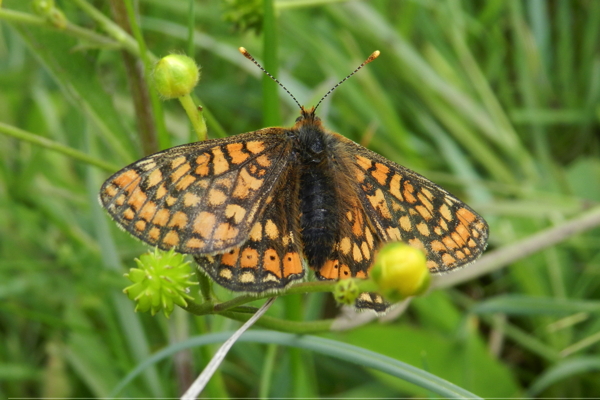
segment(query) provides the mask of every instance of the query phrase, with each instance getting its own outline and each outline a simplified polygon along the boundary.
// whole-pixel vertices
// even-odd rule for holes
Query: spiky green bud
[[[139,268],[133,268],[124,276],[134,283],[123,290],[129,298],[137,302],[135,311],[145,312],[149,311],[154,315],[162,309],[167,318],[172,313],[175,304],[184,307],[188,305],[186,300],[193,300],[193,296],[188,295],[190,286],[199,284],[189,279],[193,276],[191,267],[182,254],[176,253],[172,250],[165,252],[155,249],[154,253],[148,253],[135,260]]]

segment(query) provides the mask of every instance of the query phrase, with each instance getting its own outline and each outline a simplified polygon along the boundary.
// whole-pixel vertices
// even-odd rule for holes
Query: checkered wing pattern
[[[371,225],[367,216],[355,193],[353,197],[348,195],[344,202],[347,207],[340,222],[340,234],[329,258],[323,266],[315,267],[315,274],[319,279],[338,280],[352,277],[361,278],[367,278],[375,256],[381,244],[381,240],[377,233]],[[383,312],[389,307],[389,303],[385,302],[381,296],[375,293],[361,293],[355,304],[358,309],[372,309],[379,312]]]
[[[100,193],[100,200],[111,216],[121,227],[142,241],[165,250],[172,249],[182,253],[195,254],[208,254],[227,251],[244,243],[267,203],[271,192],[288,164],[291,146],[279,128],[268,128],[262,130],[223,139],[217,139],[180,146],[157,153],[136,162],[116,173],[103,184]]]
[[[346,209],[341,213],[343,216],[340,222],[340,232],[331,254],[323,266],[313,266],[315,270],[317,277],[321,279],[341,279],[353,277],[366,278],[376,252],[380,245],[380,240],[369,223],[366,215],[356,196],[348,196],[345,202]]]
[[[304,275],[298,217],[299,201],[298,193],[299,187],[298,168],[288,168],[282,175],[279,185],[267,199],[265,208],[260,219],[254,222],[247,241],[225,253],[212,256],[195,256],[196,262],[212,279],[223,286],[235,291],[261,292],[266,290],[283,288],[293,281],[302,279]]]
[[[471,262],[480,256],[486,246],[488,234],[488,227],[486,222],[468,206],[440,187],[420,175],[385,158],[337,134],[343,143],[350,158],[356,190],[366,213],[382,242],[401,241],[423,250],[427,256],[427,265],[432,273],[446,272]]]

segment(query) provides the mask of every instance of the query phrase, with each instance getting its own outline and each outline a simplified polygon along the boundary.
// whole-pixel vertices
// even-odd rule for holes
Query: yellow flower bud
[[[379,287],[379,293],[386,299],[393,302],[400,301],[408,297],[418,295],[425,292],[429,286],[430,280],[430,274],[426,262],[425,254],[419,249],[410,246],[403,243],[396,242],[387,244],[377,254],[375,262],[371,272],[371,278],[376,282]]]
[[[175,54],[171,54],[159,60],[154,69],[153,74],[154,85],[160,95],[166,99],[177,98],[190,94],[200,79],[200,70],[192,58],[183,55]]]

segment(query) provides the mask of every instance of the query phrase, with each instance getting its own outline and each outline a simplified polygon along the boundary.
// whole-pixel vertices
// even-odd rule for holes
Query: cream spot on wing
[[[363,241],[361,245],[361,250],[363,254],[365,259],[369,260],[371,258],[371,254],[369,248],[369,247],[366,242]]]
[[[177,202],[177,198],[170,195],[169,195],[165,201],[168,206],[172,206]]]
[[[160,170],[156,169],[148,176],[147,185],[148,183],[148,188],[150,188],[162,181],[162,174]]]
[[[260,222],[256,222],[253,226],[251,232],[250,230],[249,238],[254,241],[260,241],[262,238],[262,226]]]
[[[209,191],[208,196],[208,203],[211,205],[215,206],[223,204],[227,199],[227,198],[226,194],[222,191],[214,188]]]
[[[227,280],[231,280],[232,276],[232,271],[228,268],[224,268],[219,272],[219,276]]]
[[[242,207],[236,204],[228,204],[225,210],[225,214],[227,218],[233,218],[236,224],[239,224],[243,219],[246,213],[246,210]]]
[[[346,255],[350,253],[351,247],[351,242],[349,237],[344,237],[340,242],[340,249],[344,255]]]
[[[190,207],[195,206],[200,202],[200,197],[192,193],[188,192],[189,193],[185,193],[183,198],[183,202],[186,207]]]
[[[439,211],[444,219],[447,221],[451,221],[453,218],[451,212],[449,208],[446,204],[443,204],[439,209]]]
[[[277,227],[273,222],[271,219],[268,219],[265,224],[265,233],[269,238],[274,239],[278,238],[279,234],[278,228]]]
[[[186,214],[180,211],[176,211],[172,216],[169,222],[168,226],[170,227],[183,228],[187,225],[188,220]]]
[[[371,232],[370,229],[365,229],[365,236],[368,244],[370,248],[373,248],[374,240]]]
[[[213,157],[214,155],[212,163],[214,174],[217,175],[221,174],[229,170],[229,165],[220,147],[216,147],[212,149]]]
[[[244,199],[250,195],[250,191],[254,191],[261,187],[263,180],[255,178],[249,174],[246,168],[243,168],[240,172],[237,180],[235,186],[233,193],[233,197]]]
[[[386,229],[386,233],[388,234],[389,240],[394,241],[401,241],[401,236],[400,232],[398,228],[394,228],[390,227]]]
[[[366,196],[374,209],[379,212],[382,217],[386,219],[391,219],[391,213],[385,200],[383,193],[381,189],[377,189],[373,196]]]
[[[174,172],[170,175],[170,178],[172,182],[176,182],[188,172],[191,168],[190,164],[188,163],[187,163],[178,168],[174,168]],[[183,159],[184,163],[185,161],[185,157],[182,156],[177,159]],[[176,164],[174,160],[172,164]]]
[[[412,229],[412,225],[408,216],[405,215],[401,217],[400,218],[399,220],[400,226],[405,232],[411,231]]]
[[[430,232],[428,226],[424,223],[420,223],[416,225],[417,230],[424,236],[429,236]]]
[[[352,251],[352,256],[354,261],[358,263],[362,261],[363,259],[362,253],[361,252],[357,244],[355,243],[354,243]]]
[[[255,282],[255,277],[253,273],[249,271],[241,274],[240,279],[241,282],[244,283],[251,283]]]
[[[194,220],[193,231],[197,234],[205,238],[210,237],[214,228],[216,223],[216,219],[214,214],[207,212],[203,211],[198,214]]]

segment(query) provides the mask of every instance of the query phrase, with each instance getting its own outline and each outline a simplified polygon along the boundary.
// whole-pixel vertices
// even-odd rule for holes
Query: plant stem
[[[155,119],[155,111],[146,79],[150,70],[148,66],[148,58],[146,54],[145,44],[138,26],[135,22],[135,18],[133,14],[133,8],[130,1],[123,2],[122,0],[110,0],[110,5],[112,13],[117,24],[127,33],[133,33],[136,38],[140,51],[140,55],[144,65],[142,69],[137,58],[123,49],[122,55],[132,96],[136,119],[138,135],[143,149],[144,155],[152,154],[158,151],[157,137]]]
[[[38,135],[26,131],[9,125],[4,123],[0,122],[0,132],[18,139],[61,153],[76,160],[92,165],[112,173],[120,168],[104,161],[88,155],[80,151]]]
[[[123,47],[121,43],[96,33],[96,32],[83,28],[68,22],[66,26],[61,29],[49,23],[45,18],[30,14],[12,10],[0,8],[0,19],[10,22],[15,23],[34,25],[47,27],[56,30],[60,31],[85,41],[91,42],[103,47],[118,48]]]
[[[99,24],[105,32],[119,43],[130,53],[137,57],[141,57],[141,51],[135,39],[101,12],[84,0],[70,0],[75,3]],[[158,58],[148,51],[148,57],[152,62],[156,62]]]
[[[254,301],[275,296],[284,296],[294,294],[299,294],[319,292],[331,292],[336,284],[336,282],[324,281],[320,281],[318,282],[306,282],[294,285],[287,289],[283,292],[276,294],[270,292],[253,295],[242,295],[228,301],[216,304],[215,304],[210,301],[200,304],[192,302],[188,303],[188,307],[183,307],[188,311],[198,316],[207,314],[220,313],[253,301]]]
[[[276,18],[274,10],[273,0],[263,0],[264,19],[263,26],[263,58],[265,70],[269,71],[273,76],[277,77],[278,73],[277,46]],[[281,124],[279,112],[278,95],[278,86],[268,75],[263,75],[263,79],[262,83],[263,89],[263,122],[264,126],[277,126]]]
[[[200,292],[203,300],[203,302],[209,302],[213,301],[211,293],[212,293],[211,280],[205,274],[201,272],[199,268],[196,268],[196,275],[198,280]]]
[[[268,316],[262,316],[256,323],[256,325],[275,330],[285,332],[299,334],[305,334],[323,332],[329,331],[334,320],[331,319],[314,321],[293,321],[285,320]],[[238,313],[229,311],[225,311],[218,314],[228,318],[244,322],[248,320],[253,315],[245,313]]]
[[[323,281],[321,282],[306,282],[295,285],[282,292],[277,294],[277,296],[282,296],[294,294],[298,294],[316,292],[331,292],[337,282],[331,282]],[[274,296],[276,294],[270,293],[261,293],[263,294],[251,295],[243,295],[235,298],[229,301],[218,304],[215,305],[215,312],[221,312],[240,305],[257,300]]]
[[[192,126],[198,137],[199,141],[203,141],[206,140],[207,133],[207,129],[205,120],[203,116],[202,109],[197,107],[189,94],[179,98],[180,102],[187,114],[192,124]]]

